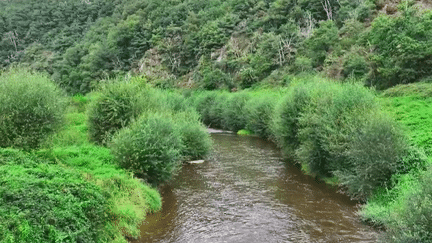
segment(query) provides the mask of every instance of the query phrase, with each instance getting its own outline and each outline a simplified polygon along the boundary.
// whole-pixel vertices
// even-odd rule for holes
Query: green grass
[[[412,145],[425,150],[429,167],[426,171],[412,171],[406,174],[393,176],[394,186],[391,190],[378,189],[374,195],[362,209],[360,214],[364,220],[383,227],[386,231],[381,240],[383,242],[432,242],[432,238],[430,234],[432,223],[430,216],[432,209],[432,204],[430,201],[432,170],[431,164],[432,158],[432,108],[431,104],[432,100],[432,84],[424,83],[416,83],[418,84],[399,85],[382,93],[380,98],[384,109],[403,125],[405,131]]]
[[[411,96],[393,97],[382,97],[383,107],[396,118],[397,121],[404,125],[408,136],[413,144],[424,148],[429,156],[432,152],[432,97],[424,97],[419,95],[415,96],[409,95]]]
[[[83,223],[78,230],[92,232],[102,232],[89,238],[84,242],[127,242],[124,236],[139,237],[139,228],[147,213],[158,211],[161,207],[161,199],[158,191],[137,179],[130,173],[118,167],[109,149],[90,143],[88,138],[87,117],[85,113],[86,106],[90,98],[79,96],[72,98],[67,111],[65,124],[61,129],[46,140],[41,149],[31,152],[35,155],[29,159],[26,155],[4,157],[4,161],[13,163],[9,167],[1,166],[1,170],[5,170],[10,174],[19,175],[23,178],[29,178],[30,182],[34,181],[31,176],[35,172],[30,172],[30,177],[23,172],[21,163],[35,163],[31,160],[44,161],[45,170],[62,171],[56,178],[70,184],[77,180],[82,184],[83,190],[87,188],[98,191],[104,197],[100,204],[104,207],[99,216],[108,217],[104,222],[99,222],[98,228],[93,227],[85,228]],[[32,213],[27,216],[11,212],[16,219],[17,229],[15,235],[11,234],[0,237],[0,242],[37,242],[30,239],[33,234],[41,233],[39,229],[27,219],[36,215]],[[62,242],[77,239],[70,236],[65,235],[58,230],[61,234],[45,240],[41,238],[41,242],[52,239]],[[54,209],[67,214],[80,208],[72,205],[69,209]],[[30,234],[28,240],[19,240],[20,234]],[[81,204],[86,202],[78,200],[65,205]],[[15,183],[19,178],[19,176],[7,183]],[[20,190],[27,188],[25,182]],[[0,218],[6,214],[0,212]],[[59,196],[59,200],[67,200]],[[41,191],[43,195],[50,195]],[[70,220],[75,220],[71,215]],[[1,222],[0,229],[4,226]],[[19,233],[24,231],[28,233]],[[0,158],[0,166],[2,161]]]

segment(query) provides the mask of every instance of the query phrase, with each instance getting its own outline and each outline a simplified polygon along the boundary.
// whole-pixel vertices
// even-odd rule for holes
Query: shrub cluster
[[[66,104],[63,92],[44,75],[23,70],[14,69],[0,74],[0,147],[7,147],[11,146],[15,147],[28,149],[37,148],[46,137],[57,129],[63,120]]]
[[[182,141],[183,147],[181,152],[182,160],[190,160],[201,159],[211,151],[212,143],[207,131],[200,121],[199,116],[196,112],[186,111],[184,112],[179,112],[174,115],[175,128],[179,133]]]
[[[156,185],[169,180],[180,168],[182,160],[198,159],[209,153],[211,146],[211,141],[207,132],[200,123],[195,113],[188,112],[172,113],[166,112],[164,113],[144,113],[138,120],[127,127],[119,131],[113,138],[109,146],[113,154],[121,167],[131,170],[138,176],[150,183]]]
[[[112,140],[109,146],[120,166],[132,170],[138,176],[146,179],[149,183],[156,184],[168,180],[180,167],[180,159],[182,147],[182,143],[180,135],[175,129],[174,121],[169,117],[158,114],[145,114],[129,127],[122,129]]]
[[[159,210],[161,206],[160,196],[156,190],[141,182],[125,171],[118,168],[109,149],[91,144],[88,140],[87,117],[85,112],[88,101],[98,102],[98,96],[94,97],[77,95],[71,99],[66,116],[62,114],[67,103],[62,93],[45,76],[21,70],[11,70],[0,75],[0,106],[0,128],[1,142],[12,142],[0,145],[26,148],[40,148],[29,154],[12,148],[0,149],[0,242],[126,242],[124,235],[139,237],[139,226],[145,218],[147,212]],[[114,90],[114,86],[121,91],[132,91],[133,84],[127,87],[117,84],[103,88]],[[117,107],[111,102],[112,109],[106,109],[108,113],[113,114],[113,110],[122,106],[122,98],[119,94],[111,100],[120,101]],[[29,133],[12,138],[7,136],[16,135],[20,128]],[[64,117],[66,121],[63,126],[58,126]],[[20,117],[24,119],[21,123],[17,122]],[[146,101],[143,95],[140,103]],[[35,130],[24,130],[31,127]],[[56,127],[58,132],[52,133]],[[146,102],[147,107],[152,103]]]
[[[242,129],[248,129],[260,136],[274,140],[286,155],[296,159],[308,172],[321,177],[337,177],[340,184],[347,187],[347,193],[353,197],[364,200],[371,196],[375,189],[381,187],[390,187],[392,175],[399,173],[406,173],[412,169],[424,166],[421,152],[410,150],[407,141],[394,120],[382,112],[379,104],[373,92],[359,85],[353,84],[343,84],[323,80],[295,81],[287,88],[281,91],[245,91],[234,93],[212,92],[196,92],[186,101],[193,105],[202,116],[204,123],[212,127],[235,131]]]
[[[188,107],[183,96],[173,91],[162,91],[149,88],[139,82],[117,81],[104,84],[99,94],[89,105],[88,117],[90,138],[98,144],[108,144],[120,166],[133,172],[138,176],[153,184],[159,184],[169,179],[179,168],[182,160],[197,159],[202,158],[210,151],[211,141],[208,133],[201,124],[196,112]]]

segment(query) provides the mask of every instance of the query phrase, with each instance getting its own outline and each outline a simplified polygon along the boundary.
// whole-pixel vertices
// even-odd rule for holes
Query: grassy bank
[[[194,111],[177,107],[178,104],[168,92],[151,89],[136,82],[110,81],[98,90],[85,96],[67,97],[53,85],[47,77],[39,74],[17,69],[6,72],[0,77],[0,86],[9,88],[0,90],[1,103],[0,131],[3,135],[0,146],[0,168],[2,175],[0,182],[0,242],[125,242],[128,237],[138,237],[140,226],[146,215],[161,208],[161,199],[158,191],[152,187],[168,180],[180,169],[182,161],[203,157],[211,149],[211,139]],[[29,89],[33,82],[39,82],[45,85]],[[140,136],[125,136],[129,131]],[[178,146],[173,147],[174,140]]]
[[[432,85],[428,83],[420,83],[416,84],[401,85],[385,91],[380,98],[383,101],[384,107],[390,113],[403,125],[404,130],[408,135],[410,143],[422,150],[424,150],[427,157],[422,159],[427,161],[427,170],[413,170],[406,174],[393,176],[394,186],[391,190],[379,190],[368,202],[362,209],[361,214],[365,219],[375,224],[383,226],[388,233],[384,235],[383,241],[388,242],[432,242],[432,221],[430,217],[432,213],[432,202],[430,196],[432,193],[431,180],[432,176],[431,155],[432,121],[431,117],[432,107],[430,106],[432,99],[431,93],[432,89]]]
[[[161,208],[161,200],[158,191],[141,182],[126,171],[117,166],[109,149],[94,145],[88,141],[85,108],[87,98],[79,97],[74,97],[67,111],[64,126],[41,145],[39,149],[28,152],[24,152],[17,149],[1,149],[2,190],[1,195],[0,226],[0,242],[53,242],[57,241],[66,242],[126,242],[123,235],[134,236],[139,236],[139,226],[147,213],[156,211]]]

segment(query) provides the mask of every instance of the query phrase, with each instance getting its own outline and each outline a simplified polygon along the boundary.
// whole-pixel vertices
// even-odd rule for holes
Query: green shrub
[[[247,123],[245,110],[244,108],[246,103],[250,97],[248,93],[244,92],[236,93],[230,95],[224,102],[225,103],[224,107],[225,109],[223,113],[223,128],[231,131],[236,132],[241,129],[245,128]]]
[[[402,169],[400,165],[404,151],[407,147],[403,136],[394,121],[382,114],[372,114],[366,119],[362,119],[363,123],[353,135],[350,139],[345,153],[347,162],[333,173],[339,178],[341,184],[347,186],[348,193],[353,197],[365,200],[372,195],[373,191],[379,187],[390,188],[392,175],[402,171],[397,170]]]
[[[217,92],[213,92],[205,91],[207,92],[202,92],[195,94],[197,96],[195,97],[193,106],[195,107],[197,111],[200,115],[203,123],[210,126],[211,123],[212,125],[212,117],[210,113],[211,108],[215,105],[215,100],[217,96]]]
[[[330,172],[341,168],[345,168],[346,158],[343,153],[345,152],[352,135],[361,129],[366,116],[372,111],[379,107],[376,104],[375,97],[370,91],[358,85],[344,84],[344,85],[328,82],[322,82],[311,87],[312,93],[310,102],[302,114],[299,120],[299,129],[298,136],[300,144],[297,152],[300,162],[308,164],[311,172],[326,176],[332,175]]]
[[[174,120],[179,134],[180,134],[183,147],[181,153],[183,160],[190,160],[201,159],[209,153],[211,149],[212,145],[212,141],[205,127],[201,123],[199,119],[199,115],[195,112],[182,112],[174,115]]]
[[[202,73],[202,78],[200,82],[200,87],[201,87],[206,90],[215,90],[231,83],[230,80],[231,79],[229,75],[225,73],[221,70],[217,68],[212,69],[206,68]]]
[[[45,76],[37,73],[32,73],[28,71],[15,69],[1,74],[0,79],[0,147],[6,147],[10,146],[28,149],[37,148],[46,137],[57,129],[62,122],[65,109],[66,101],[63,94],[58,87]]]
[[[297,56],[294,62],[293,67],[295,72],[311,72],[313,68],[312,61],[312,59],[304,56]]]
[[[108,206],[107,199],[99,187],[89,182],[84,181],[80,174],[76,172],[57,165],[49,164],[30,155],[23,154],[15,150],[0,151],[0,157],[9,161],[1,166],[0,189],[0,242],[97,242],[110,240],[110,232],[106,227],[109,223],[109,219],[105,213],[108,212]]]
[[[208,115],[211,122],[210,124],[207,124],[213,128],[224,129],[224,113],[227,108],[226,105],[227,105],[226,100],[232,95],[229,93],[225,92],[221,92],[216,94],[218,95],[215,97],[213,105],[209,107],[209,111]]]
[[[344,56],[343,71],[344,77],[347,78],[351,76],[355,78],[361,78],[367,75],[368,74],[370,69],[365,57],[363,53],[365,52],[362,48],[355,46],[351,48],[351,50]]]
[[[147,113],[142,116],[128,127],[122,129],[114,136],[109,146],[119,165],[124,168],[130,170],[143,179],[152,184],[158,184],[170,179],[175,172],[179,169],[181,153],[183,148],[182,143],[181,136],[175,128],[175,123],[169,115],[153,114]]]
[[[108,228],[112,238],[115,238],[121,242],[126,242],[123,235],[125,234],[135,237],[139,237],[139,228],[148,212],[153,212],[161,209],[161,200],[157,190],[150,187],[146,184],[141,182],[130,174],[119,168],[114,159],[109,149],[91,144],[84,144],[65,147],[59,146],[55,146],[47,150],[40,150],[37,155],[41,158],[54,162],[58,162],[80,172],[86,180],[91,182],[97,185],[107,197],[107,202],[109,206],[104,213],[109,215],[109,223]]]
[[[314,30],[310,38],[305,41],[305,45],[308,52],[308,56],[312,59],[312,63],[313,67],[317,67],[323,65],[325,59],[328,52],[333,48],[333,49],[339,44],[338,33],[338,29],[334,22],[330,20],[320,22],[320,26]]]
[[[171,110],[176,112],[183,111],[193,108],[187,106],[185,99],[185,97],[179,93],[174,91],[164,90],[155,90],[152,92],[158,93],[157,99],[158,101],[157,102],[166,109]]]
[[[304,84],[302,85],[298,85],[291,87],[285,95],[281,97],[275,108],[272,118],[271,125],[271,132],[276,141],[277,145],[282,149],[285,155],[294,156],[294,152],[299,146],[298,134],[299,126],[299,119],[302,113],[310,102],[311,96],[308,85]]]
[[[100,95],[91,102],[88,109],[88,127],[91,140],[99,144],[107,144],[113,134],[118,130],[126,126],[134,119],[135,119],[145,110],[155,106],[155,102],[153,101],[150,89],[142,88],[139,84],[135,83],[122,81],[117,81],[115,82],[109,82],[101,87]]]
[[[263,138],[270,138],[272,133],[271,132],[271,120],[275,106],[279,98],[278,94],[274,94],[268,93],[260,92],[246,102],[245,107],[245,111],[247,123],[246,128],[259,136]]]
[[[432,67],[430,64],[432,60],[432,11],[426,11],[420,14],[416,7],[410,6],[415,1],[402,1],[400,10],[401,14],[396,16],[381,15],[373,20],[371,30],[369,34],[369,41],[373,46],[375,50],[371,58],[374,64],[374,68],[368,80],[368,85],[375,86],[381,89],[387,88],[398,84],[416,82],[424,78],[432,75]]]
[[[387,226],[387,231],[385,234],[384,242],[398,243],[411,242],[417,242],[428,243],[432,242],[432,218],[429,216],[432,215],[432,200],[431,196],[432,192],[432,168],[429,168],[427,171],[422,173],[419,177],[417,183],[415,183],[408,189],[406,194],[401,197],[402,200],[401,207],[391,213]]]

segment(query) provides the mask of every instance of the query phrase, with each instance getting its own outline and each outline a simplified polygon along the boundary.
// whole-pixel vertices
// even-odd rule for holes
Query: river
[[[137,242],[181,242],[201,243],[208,242],[248,243],[279,242],[376,242],[378,234],[371,228],[362,224],[356,215],[357,204],[335,190],[309,176],[304,175],[296,166],[284,160],[275,145],[254,136],[239,136],[231,134],[211,134],[214,142],[214,151],[208,160],[202,164],[186,164],[178,175],[169,183],[160,188],[163,199],[163,209],[157,213],[148,215],[141,228],[141,238]]]

